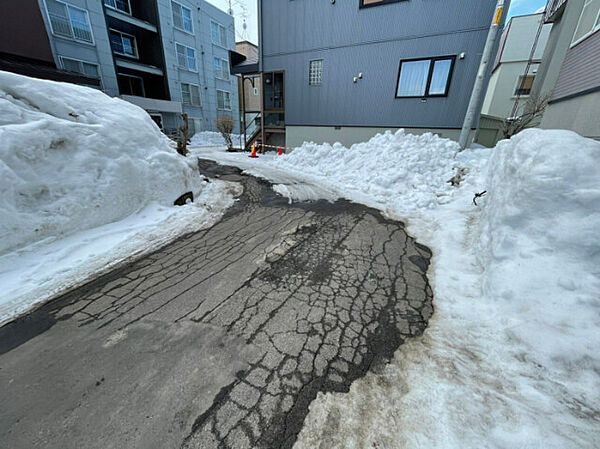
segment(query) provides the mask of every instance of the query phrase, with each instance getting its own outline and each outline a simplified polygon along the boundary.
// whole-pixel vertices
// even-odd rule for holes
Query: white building
[[[552,24],[543,25],[529,71],[525,76],[527,66],[538,30],[544,18],[544,13],[513,17],[507,25],[503,33],[482,109],[482,114],[502,118],[506,118],[511,115],[515,101],[520,90],[519,100],[521,104],[527,101],[532,86],[548,40]]]

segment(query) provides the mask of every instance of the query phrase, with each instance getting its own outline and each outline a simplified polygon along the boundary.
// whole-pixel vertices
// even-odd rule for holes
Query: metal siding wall
[[[555,88],[553,94],[552,99],[558,99],[590,89],[600,87],[600,32],[597,32],[575,46],[569,49],[563,65]]]
[[[282,69],[286,71],[286,125],[341,125],[352,126],[461,127],[495,5],[496,0],[464,0],[449,6],[446,0],[412,0],[359,10],[359,0],[332,3],[319,0],[263,0],[264,71]],[[395,91],[400,59],[448,55],[457,55],[462,52],[467,53],[464,61],[457,58],[448,98],[429,98],[425,104],[419,99],[395,99]],[[318,87],[308,86],[308,60],[324,58],[323,84]],[[365,78],[354,84],[351,80],[361,71]]]

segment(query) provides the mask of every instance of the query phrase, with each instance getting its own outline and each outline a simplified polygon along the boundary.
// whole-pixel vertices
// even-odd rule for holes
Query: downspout
[[[258,49],[259,53],[258,62],[259,66],[258,67],[258,71],[261,72],[263,71],[263,33],[262,20],[263,2],[262,0],[258,0]]]
[[[258,0],[258,24],[259,28],[258,32],[259,48],[259,68],[260,79],[261,115],[261,140],[263,145],[266,144],[265,139],[265,128],[264,97],[264,87],[263,64],[263,0]]]
[[[205,92],[204,98],[208,104],[209,95],[207,81],[206,70],[205,55],[204,44],[200,45],[202,60],[202,70],[204,89],[204,94]],[[201,101],[203,122],[203,128],[207,130],[207,124],[210,128],[211,125],[207,123],[207,118],[205,111],[208,110],[204,107],[206,102]]]

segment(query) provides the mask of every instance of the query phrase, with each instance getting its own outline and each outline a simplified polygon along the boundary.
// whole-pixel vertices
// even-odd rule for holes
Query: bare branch
[[[516,117],[509,117],[504,122],[502,131],[505,138],[509,138],[517,134],[527,128],[537,125],[537,119],[542,117],[548,104],[549,96],[547,95],[531,95],[525,103],[523,109],[524,112]]]
[[[234,119],[230,116],[219,116],[216,122],[216,126],[218,130],[222,135],[227,145],[227,151],[233,151],[233,145],[231,135],[233,131],[235,124]]]

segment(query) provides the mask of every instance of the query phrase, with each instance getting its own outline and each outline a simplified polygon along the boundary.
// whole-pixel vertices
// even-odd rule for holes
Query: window
[[[107,7],[118,10],[127,14],[131,15],[131,10],[129,0],[104,0],[104,3]]]
[[[93,43],[93,37],[87,11],[56,0],[46,0],[46,4],[52,33],[57,36],[68,38],[82,42]]]
[[[519,76],[518,83],[514,95],[517,96],[526,96],[530,94],[533,84],[535,77],[534,75],[530,75],[526,76]]]
[[[179,67],[195,72],[199,71],[198,70],[197,66],[195,49],[176,43],[176,49],[178,64]]]
[[[185,83],[181,83],[182,103],[188,105],[197,106],[201,106],[200,91],[199,86],[192,84]]]
[[[119,73],[117,76],[119,89],[121,95],[129,95],[145,97],[145,93],[143,79],[139,77],[131,75]]]
[[[136,40],[135,36],[130,35],[122,32],[110,29],[109,31],[109,35],[112,49],[114,53],[126,56],[137,58],[137,51]]]
[[[91,77],[96,78],[100,78],[100,75],[98,65],[60,56],[61,65],[64,70],[81,74]]]
[[[600,0],[586,0],[575,32],[572,41],[572,45],[575,45],[600,29]]]
[[[403,0],[359,0],[360,2],[359,4],[360,8],[375,6],[377,6],[385,4],[394,3],[398,2]]]
[[[227,32],[226,28],[219,24],[215,22],[211,21],[211,35],[212,43],[223,47],[227,48]]]
[[[214,57],[215,76],[218,78],[227,81],[230,79],[229,67],[229,63],[227,60]]]
[[[426,97],[443,96],[447,95],[450,83],[455,57],[444,57],[413,60],[402,60],[400,64],[396,94],[396,98],[403,97]]]
[[[226,110],[230,111],[231,109],[230,93],[226,91],[218,90],[217,91],[217,109],[222,110]]]
[[[202,118],[190,118],[188,119],[189,127],[189,135],[193,135],[202,131],[203,127],[203,122]]]
[[[319,60],[313,60],[309,62],[309,85],[312,86],[321,85],[322,81],[323,71],[323,60],[321,59]]]
[[[192,12],[190,9],[172,0],[171,4],[172,8],[173,20],[174,26],[179,29],[187,32],[192,34],[194,33],[193,29]]]

